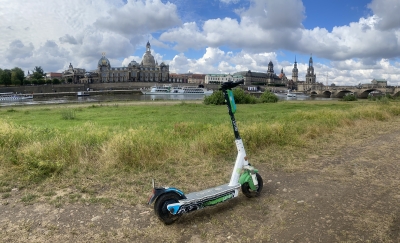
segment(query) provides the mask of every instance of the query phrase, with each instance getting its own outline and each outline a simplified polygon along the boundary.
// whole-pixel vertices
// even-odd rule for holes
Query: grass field
[[[127,102],[118,104],[99,105],[18,107],[0,109],[0,148],[1,180],[26,185],[40,182],[49,178],[60,177],[68,178],[70,173],[119,173],[125,171],[134,172],[163,172],[171,170],[183,170],[194,163],[199,167],[208,166],[208,171],[222,163],[229,163],[237,155],[233,143],[234,139],[226,106],[207,106],[202,104],[184,103],[145,105],[131,105]],[[308,141],[334,132],[337,127],[350,126],[357,120],[385,120],[400,114],[400,108],[396,102],[383,103],[366,101],[356,102],[336,102],[283,102],[271,104],[239,105],[236,119],[249,156],[274,147],[291,147],[297,151],[308,145]]]

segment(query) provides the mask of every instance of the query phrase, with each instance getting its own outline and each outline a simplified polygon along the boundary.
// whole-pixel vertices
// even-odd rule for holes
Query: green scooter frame
[[[242,139],[240,137],[234,114],[236,111],[236,106],[232,92],[232,88],[244,83],[244,80],[236,82],[231,81],[223,83],[220,89],[223,93],[228,107],[228,112],[230,116],[235,139],[236,146],[238,153],[229,183],[212,188],[207,189],[202,191],[185,194],[179,189],[171,187],[156,187],[153,179],[153,191],[149,198],[148,203],[150,206],[154,201],[154,209],[156,214],[161,221],[168,225],[174,223],[182,214],[190,212],[220,203],[228,200],[237,197],[240,188],[245,196],[250,197],[258,197],[263,187],[263,181],[257,170],[249,164],[246,154]]]

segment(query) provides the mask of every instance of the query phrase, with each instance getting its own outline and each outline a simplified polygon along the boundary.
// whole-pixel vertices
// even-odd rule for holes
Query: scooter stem
[[[229,186],[234,186],[238,184],[241,173],[242,167],[248,165],[248,161],[247,161],[245,149],[241,138],[235,140],[236,145],[238,153],[233,171],[231,177],[230,181]]]

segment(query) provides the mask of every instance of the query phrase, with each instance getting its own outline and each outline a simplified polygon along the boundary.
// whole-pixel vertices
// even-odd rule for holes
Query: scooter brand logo
[[[214,200],[203,203],[203,205],[204,207],[209,206],[211,206],[217,204],[221,202],[223,202],[229,199],[233,198],[233,194],[231,194],[215,199]]]

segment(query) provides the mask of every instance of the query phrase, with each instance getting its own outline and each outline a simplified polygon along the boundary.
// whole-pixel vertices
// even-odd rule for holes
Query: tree
[[[60,84],[61,82],[59,79],[55,78],[53,80],[53,84]]]
[[[11,71],[7,69],[4,69],[1,73],[0,80],[0,84],[2,84],[6,86],[11,84]]]
[[[35,66],[34,70],[33,71],[32,78],[38,80],[44,79],[45,74],[43,70],[40,66]]]
[[[25,77],[24,72],[21,68],[16,67],[11,70],[11,83],[14,85],[23,85],[24,75]]]
[[[30,85],[31,83],[31,81],[27,79],[24,79],[23,83],[25,84],[23,85]]]

